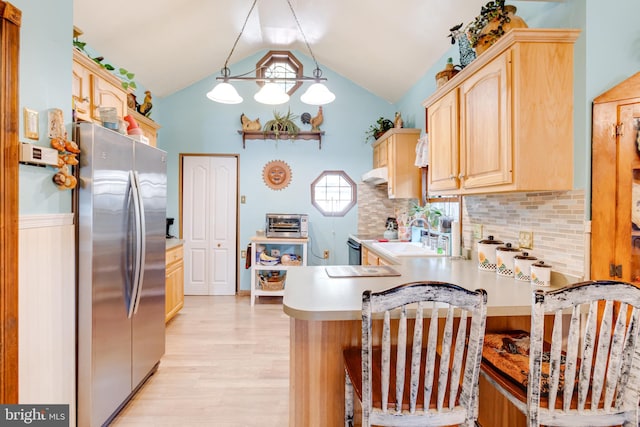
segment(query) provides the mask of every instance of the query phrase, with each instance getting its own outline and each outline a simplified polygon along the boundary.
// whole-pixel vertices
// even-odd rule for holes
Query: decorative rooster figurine
[[[144,101],[139,107],[138,112],[143,115],[147,117],[149,117],[151,112],[152,106],[152,99],[151,92],[149,91],[145,91],[145,96]]]
[[[319,106],[318,114],[314,117],[310,119],[310,123],[312,127],[311,131],[320,131],[319,125],[320,126],[323,122],[323,113],[322,106]]]
[[[260,123],[260,119],[258,118],[254,120],[249,119],[244,113],[242,113],[240,118],[241,120],[243,131],[254,131],[261,130],[262,127]]]

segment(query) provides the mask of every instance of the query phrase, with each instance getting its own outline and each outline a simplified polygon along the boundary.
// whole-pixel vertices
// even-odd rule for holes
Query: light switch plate
[[[533,249],[533,233],[530,231],[520,231],[519,234],[519,240],[518,238],[520,248],[529,249]]]

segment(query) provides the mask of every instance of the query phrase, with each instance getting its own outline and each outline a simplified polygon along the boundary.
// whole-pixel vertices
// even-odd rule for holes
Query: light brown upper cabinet
[[[127,116],[127,92],[122,88],[120,80],[115,76],[103,69],[91,59],[77,50],[73,48],[73,59],[72,72],[73,78],[72,95],[76,108],[76,113],[79,120],[91,121],[101,123],[99,107],[115,107],[119,118]]]
[[[388,198],[420,198],[421,184],[421,175],[420,168],[415,166],[416,153],[415,152],[421,130],[413,128],[392,128],[386,132],[373,143],[374,160],[374,167],[381,167],[386,166],[388,169]]]
[[[640,73],[638,73],[594,99],[593,112],[592,148],[591,241],[591,278],[595,280],[606,279],[617,279],[640,284],[640,133]]]
[[[121,81],[117,77],[101,67],[91,59],[76,49],[73,49],[72,80],[72,97],[76,111],[77,120],[102,124],[99,107],[115,107],[118,117],[122,118],[128,114],[134,117],[143,133],[148,139],[151,146],[157,146],[157,130],[161,127],[156,122],[142,115],[128,106],[127,92],[122,87]]]
[[[573,45],[579,34],[579,30],[533,29],[515,29],[510,31],[490,48],[422,103],[426,107],[430,149],[429,170],[429,195],[490,193],[520,191],[569,190],[573,188]]]

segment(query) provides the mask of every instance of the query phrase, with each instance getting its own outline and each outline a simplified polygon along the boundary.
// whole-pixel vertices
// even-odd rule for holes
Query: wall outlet
[[[241,259],[246,259],[247,251],[245,250],[241,250]]]
[[[329,250],[324,250],[323,254],[323,258],[326,259],[330,258],[329,257]]]
[[[482,224],[474,224],[473,227],[473,237],[476,239],[481,239],[483,235],[483,228]]]
[[[529,249],[533,249],[533,233],[530,231],[520,231],[519,234],[519,240],[518,238],[519,246],[520,248]]]

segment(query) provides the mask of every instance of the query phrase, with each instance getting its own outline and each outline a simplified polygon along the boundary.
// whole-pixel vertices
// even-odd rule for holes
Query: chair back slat
[[[425,365],[424,394],[423,407],[428,407],[433,391],[433,385],[434,381],[436,352],[437,346],[438,324],[438,319],[439,312],[438,308],[434,305],[431,311],[431,316],[428,334],[427,355]]]
[[[450,357],[453,329],[454,308],[450,305],[447,310],[447,314],[442,340],[442,345],[440,365],[438,381],[438,395],[436,405],[438,411],[441,411],[444,406],[444,401],[448,377],[450,362]]]
[[[401,315],[398,327],[397,342],[396,369],[396,411],[400,412],[402,409],[402,405],[404,390],[405,373],[406,353],[407,329],[407,311],[406,305],[401,308]]]
[[[462,310],[460,317],[458,329],[455,342],[455,348],[453,362],[451,369],[451,373],[449,395],[449,409],[453,409],[456,403],[456,399],[458,395],[459,388],[461,383],[460,378],[463,360],[463,356],[465,349],[465,343],[467,332],[467,319],[468,313],[466,310]]]
[[[363,296],[362,321],[362,360],[371,360],[372,352],[372,312],[371,291],[364,291]],[[362,363],[362,401],[370,402],[372,398],[372,387],[371,383],[372,375],[372,363]]]
[[[419,386],[420,374],[420,368],[422,353],[423,318],[423,308],[424,304],[422,301],[418,303],[415,319],[411,361],[410,384],[410,406],[409,410],[411,414],[415,413]]]
[[[640,368],[640,353],[637,348],[638,344],[638,335],[640,328],[640,309],[634,306],[627,329],[621,364],[620,381],[618,388],[620,390],[617,394],[615,408],[627,407],[632,404],[637,395],[633,393],[624,393],[620,392],[634,389],[639,386],[638,371]]]
[[[589,311],[585,327],[581,356],[581,360],[578,381],[578,412],[584,411],[590,384],[591,370],[593,363],[593,356],[596,338],[597,311],[598,301],[592,301],[589,305]]]
[[[563,396],[563,411],[567,411],[570,409],[571,397],[574,393],[577,364],[578,352],[580,336],[580,305],[573,306],[569,328],[567,344],[567,351],[565,369],[565,378]]]
[[[544,327],[544,323],[536,320],[544,317],[544,294],[536,294],[534,300],[531,322],[529,370],[530,373],[527,388],[527,399],[529,411],[528,419],[533,420],[534,425],[539,415],[540,395],[540,383],[543,345]]]
[[[388,397],[390,385],[389,382],[390,374],[391,352],[391,339],[390,314],[389,310],[385,310],[384,315],[381,348],[381,382],[382,410],[383,412],[387,412],[389,401]]]
[[[598,407],[602,394],[609,355],[611,342],[611,333],[613,325],[612,321],[613,317],[613,301],[606,301],[604,310],[601,315],[596,356],[591,381],[591,407],[594,408]]]
[[[562,345],[562,311],[558,310],[555,314],[552,336],[552,343],[550,351],[550,363],[549,380],[550,384],[549,393],[549,407],[551,411],[555,407],[558,389],[560,381],[561,371]]]
[[[626,330],[626,318],[628,307],[627,303],[622,303],[619,308],[611,343],[611,357],[607,368],[606,379],[606,384],[603,408],[607,411],[611,410],[614,395],[620,376],[621,363],[623,358],[623,347],[625,340]]]

